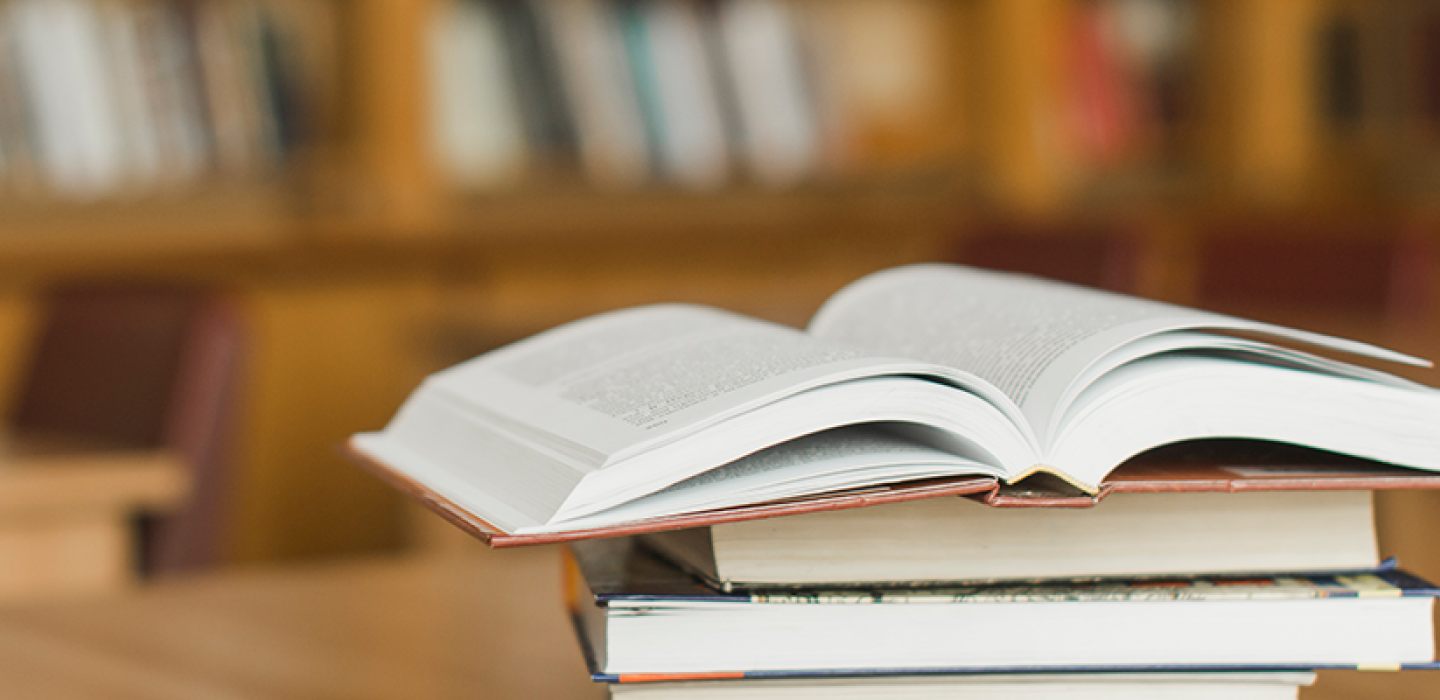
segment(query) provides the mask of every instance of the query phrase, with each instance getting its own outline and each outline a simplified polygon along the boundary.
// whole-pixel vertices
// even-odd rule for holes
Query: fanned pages
[[[1314,355],[1294,345],[1309,345],[1383,361],[1424,364],[1414,358],[1356,342],[1031,278],[945,265],[921,265],[881,272],[852,284],[829,301],[806,332],[700,306],[662,305],[612,312],[562,326],[432,375],[418,388],[383,431],[356,435],[350,446],[380,469],[505,534],[530,534],[602,529],[617,524],[922,480],[981,476],[1011,483],[1042,470],[1094,494],[1109,473],[1132,456],[1162,445],[1209,438],[1237,438],[1288,443],[1429,471],[1440,470],[1440,392],[1382,372]]]

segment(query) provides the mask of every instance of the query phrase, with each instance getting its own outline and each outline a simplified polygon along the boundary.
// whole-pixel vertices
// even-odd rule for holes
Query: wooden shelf
[[[21,200],[0,202],[0,268],[14,271],[95,271],[197,255],[276,250],[304,234],[305,222],[296,210],[295,197],[279,184],[269,185],[218,186],[180,193],[81,203]]]
[[[916,222],[932,222],[953,214],[965,201],[964,190],[948,177],[930,177],[904,182],[838,182],[780,191],[740,188],[709,192],[652,189],[629,192],[609,192],[578,186],[555,189],[540,189],[501,194],[453,197],[443,205],[435,232],[467,239],[565,239],[600,236],[619,240],[657,236],[711,236],[727,238],[817,230],[853,230]]]

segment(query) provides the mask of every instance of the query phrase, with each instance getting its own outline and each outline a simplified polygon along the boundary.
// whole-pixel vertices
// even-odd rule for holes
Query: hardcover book
[[[681,681],[611,684],[610,695],[613,700],[799,700],[806,697],[827,700],[1120,700],[1296,700],[1300,687],[1312,684],[1315,674],[1296,672],[1243,672],[1239,673],[1130,673],[953,675],[941,674],[906,676],[799,678]]]
[[[1370,361],[1424,365],[1421,360],[1363,343],[1027,277],[935,264],[892,269],[864,278],[831,297],[805,332],[696,305],[660,305],[610,313],[562,326],[434,374],[418,387],[383,431],[354,435],[348,446],[360,461],[475,533],[523,543],[613,534],[651,527],[677,527],[751,507],[737,518],[787,514],[795,500],[827,499],[819,509],[931,496],[986,493],[993,503],[1014,499],[1057,505],[1086,505],[1113,491],[1338,488],[1431,485],[1440,466],[1440,392],[1382,371],[1312,353],[1302,346]],[[1326,471],[1211,474],[1153,472],[1137,480],[1114,473],[1124,461],[1156,447],[1215,437],[1290,443],[1393,465]],[[1031,487],[1048,481],[1072,492],[1056,500]]]
[[[707,588],[625,538],[571,544],[576,572],[572,579],[572,606],[583,643],[589,648],[596,679],[613,682],[684,679],[1047,672],[1306,670],[1317,668],[1431,668],[1434,656],[1432,614],[1435,587],[1396,569],[1348,575],[1104,579],[1089,581],[1047,580],[932,588],[839,589],[727,594]]]
[[[1380,566],[1370,491],[1325,491],[1193,492],[1113,495],[1091,508],[995,508],[964,498],[923,499],[869,507],[736,522],[641,535],[644,544],[721,590],[834,585],[907,585],[927,582],[1237,573],[1319,572],[1374,569]]]

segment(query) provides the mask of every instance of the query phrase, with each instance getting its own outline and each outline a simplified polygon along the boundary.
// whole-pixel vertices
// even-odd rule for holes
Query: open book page
[[[618,522],[723,508],[920,479],[974,474],[1001,475],[1000,469],[930,445],[896,428],[870,424],[837,428],[784,442],[676,483],[664,489],[607,510],[597,516],[566,521],[565,528],[601,527]]]
[[[1200,329],[1258,332],[1392,361],[1423,364],[1414,358],[1360,343],[1182,307],[1020,275],[986,271],[950,265],[930,264],[887,270],[855,282],[832,297],[811,322],[810,332],[818,337],[856,344],[879,352],[920,359],[968,371],[990,381],[1019,405],[1042,447],[1052,442],[1060,415],[1082,388],[1081,382],[1138,357],[1175,349],[1208,347],[1205,334],[1191,333],[1166,339],[1157,335]]]
[[[1008,475],[1012,468],[1023,470],[1040,461],[1033,444],[1012,419],[982,397],[939,381],[926,381],[913,375],[922,373],[883,365],[871,368],[877,376],[840,379],[788,395],[733,416],[680,440],[657,445],[612,467],[589,473],[557,512],[555,519],[573,519],[610,509],[721,465],[726,465],[761,450],[817,431],[863,424],[885,424],[905,433],[906,439],[935,448],[943,452],[992,466],[987,473]],[[879,455],[881,463],[893,461],[894,455]],[[764,478],[785,479],[785,474],[773,473]]]
[[[1096,485],[1115,465],[1152,446],[1218,436],[1287,442],[1419,469],[1440,470],[1440,431],[1432,418],[1440,413],[1440,392],[1418,385],[1357,379],[1356,373],[1324,371],[1326,367],[1303,364],[1275,365],[1236,360],[1227,354],[1171,353],[1122,366],[1098,379],[1077,399],[1052,450],[1052,457],[1077,481]],[[1173,409],[1179,399],[1185,404],[1182,420]]]
[[[614,312],[567,324],[429,376],[382,432],[357,435],[352,444],[383,463],[405,465],[406,475],[507,532],[529,531],[597,514],[796,437],[855,423],[882,422],[931,426],[913,437],[952,456],[943,460],[947,474],[977,473],[971,462],[983,462],[980,473],[1001,473],[1006,465],[1035,463],[1035,445],[991,398],[960,388],[985,384],[971,375],[925,362],[874,355],[862,348],[820,339],[798,330],[704,307],[665,304]],[[917,470],[914,457],[901,456],[895,466],[908,474],[870,474],[881,482],[936,474],[933,457]],[[825,491],[836,487],[812,481],[804,488]],[[1001,402],[1009,402],[991,386],[988,392]],[[854,465],[828,460],[847,469]]]
[[[921,363],[885,360],[856,348],[819,340],[790,328],[704,307],[667,304],[615,312],[568,324],[433,375],[425,390],[443,395],[454,404],[511,433],[515,437],[567,455],[596,470],[783,396],[835,381],[870,376],[881,368],[918,369]]]

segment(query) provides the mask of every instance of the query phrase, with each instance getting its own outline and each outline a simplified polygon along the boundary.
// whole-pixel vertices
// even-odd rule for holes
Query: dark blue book
[[[1025,581],[922,588],[841,588],[745,594],[718,593],[626,539],[591,541],[573,544],[572,607],[595,680],[613,682],[689,679],[996,673],[1275,671],[1327,668],[1435,668],[1432,611],[1436,587],[1396,568],[1349,574]]]

